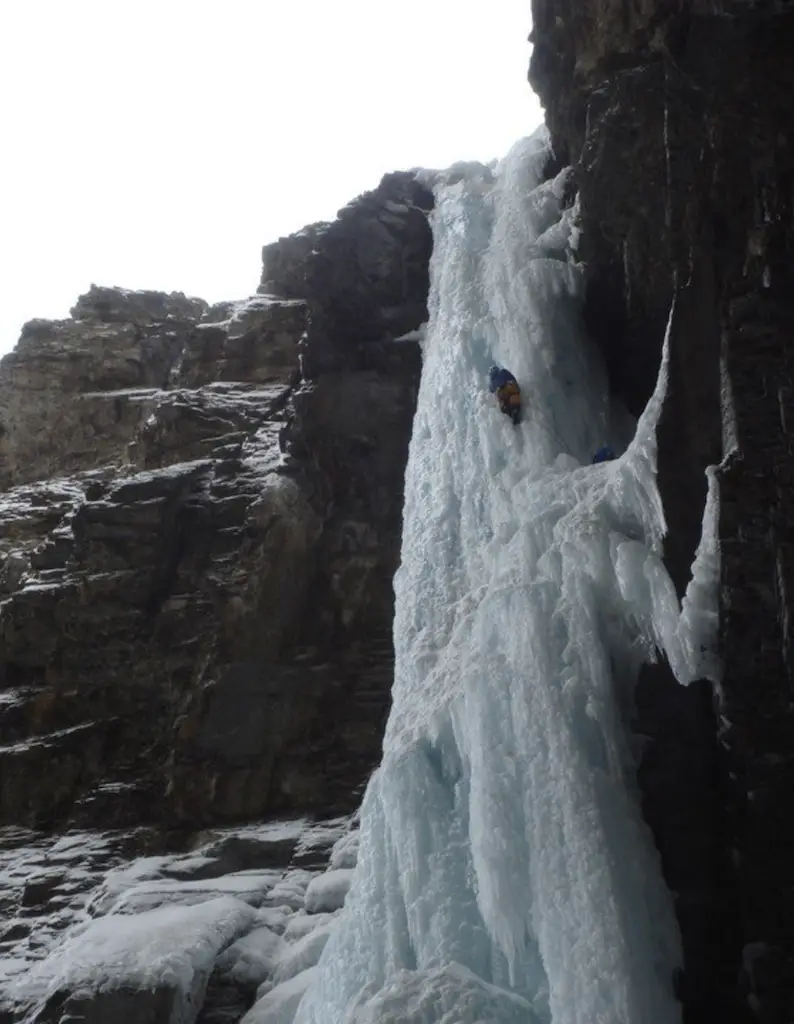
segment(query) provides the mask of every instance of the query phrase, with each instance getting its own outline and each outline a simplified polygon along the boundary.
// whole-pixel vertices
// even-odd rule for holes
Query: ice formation
[[[717,499],[712,480],[692,582],[681,606],[660,558],[665,524],[656,482],[656,426],[667,384],[667,340],[655,392],[638,424],[610,407],[603,367],[579,327],[582,269],[576,262],[575,209],[561,210],[566,174],[541,182],[549,141],[543,128],[494,167],[465,163],[437,176],[429,324],[423,344],[424,364],[407,472],[402,561],[396,580],[396,677],[381,766],[370,782],[362,810],[358,867],[346,905],[294,1020],[300,1024],[384,1021],[406,1024],[534,1021],[552,1024],[673,1024],[681,1019],[671,980],[679,959],[679,939],[657,854],[639,811],[626,720],[638,667],[661,648],[682,684],[717,671],[712,647],[716,625]],[[518,429],[499,413],[484,383],[493,362],[509,367],[522,385],[527,416]],[[606,442],[622,455],[614,462],[591,466],[592,453]]]

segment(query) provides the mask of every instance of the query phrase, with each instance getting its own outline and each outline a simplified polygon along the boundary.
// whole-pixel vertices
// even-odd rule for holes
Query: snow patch
[[[325,873],[313,879],[306,890],[304,904],[306,911],[310,914],[337,910],[342,907],[351,884],[354,872],[352,869],[339,868]]]
[[[351,869],[355,867],[357,862],[359,843],[360,837],[358,831],[354,831],[344,836],[337,841],[332,850],[330,858],[330,869]]]
[[[258,986],[272,975],[284,950],[284,940],[269,928],[265,926],[260,926],[238,939],[218,957],[217,966],[234,981],[246,985]]]
[[[268,895],[270,904],[283,904],[296,910],[304,906],[304,901],[307,888],[315,876],[311,872],[303,870],[293,870],[286,873],[271,890]]]
[[[316,977],[317,967],[312,967],[293,978],[275,987],[260,998],[241,1020],[240,1024],[292,1024],[299,1005],[305,993]]]
[[[330,922],[313,930],[292,945],[283,950],[274,974],[274,981],[279,982],[287,980],[316,965],[325,947],[331,932],[332,925]]]
[[[168,986],[187,993],[197,972],[209,972],[219,951],[254,921],[254,911],[243,902],[227,897],[190,907],[166,907],[129,917],[108,916],[91,922],[69,934],[61,945],[13,986],[12,997],[24,1003],[45,999],[57,991],[80,991],[94,993],[126,986],[149,988]]]
[[[300,911],[290,918],[284,931],[284,938],[292,943],[299,940],[319,928],[324,926],[334,919],[335,913],[326,913],[308,914]]]

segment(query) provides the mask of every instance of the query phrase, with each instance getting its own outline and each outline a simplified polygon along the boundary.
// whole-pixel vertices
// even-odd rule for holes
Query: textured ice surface
[[[656,427],[667,384],[667,341],[655,393],[638,424],[611,406],[600,357],[589,348],[580,326],[581,268],[575,263],[575,212],[559,210],[567,173],[540,183],[548,155],[546,130],[540,130],[495,167],[466,163],[433,175],[436,192],[429,323],[423,347],[424,365],[407,471],[402,562],[396,578],[396,675],[382,765],[370,782],[362,810],[358,866],[349,898],[295,1019],[300,1024],[536,1021],[554,1024],[672,1024],[681,1018],[671,979],[680,955],[672,904],[651,838],[640,814],[626,724],[637,669],[661,647],[682,683],[717,671],[714,655],[717,502],[712,486],[702,539],[683,613],[661,559],[665,522],[656,483]],[[526,416],[518,429],[500,414],[486,387],[488,368],[494,362],[507,366],[521,382]],[[621,455],[615,462],[591,466],[592,452],[607,442]]]

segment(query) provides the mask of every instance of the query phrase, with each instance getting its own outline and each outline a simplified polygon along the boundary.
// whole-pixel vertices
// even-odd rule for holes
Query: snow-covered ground
[[[530,1022],[549,1024],[673,1024],[681,1019],[672,984],[680,953],[671,897],[663,882],[658,854],[639,810],[627,720],[639,666],[662,648],[682,684],[719,671],[713,653],[716,627],[717,505],[713,487],[689,592],[682,608],[661,559],[665,522],[656,483],[656,426],[667,387],[667,343],[655,392],[638,424],[610,403],[604,369],[580,326],[583,268],[576,262],[576,209],[561,210],[567,174],[540,182],[550,152],[543,128],[494,168],[467,162],[437,176],[430,305],[421,384],[407,471],[402,563],[396,579],[396,677],[382,765],[371,781],[363,804],[359,863],[347,903],[296,1014],[296,1024],[456,1024]],[[490,364],[508,366],[522,386],[525,416],[518,428],[500,413],[486,386]],[[616,461],[592,465],[592,453],[607,443],[620,455]],[[292,1003],[275,1020],[291,1024]]]
[[[236,995],[239,1019],[259,996],[273,1006],[288,1002],[319,959],[344,900],[356,858],[357,832],[349,819],[338,819],[321,824],[303,820],[213,832],[195,850],[171,855],[131,857],[129,851],[146,843],[146,834],[73,832],[57,839],[8,829],[0,831],[0,891],[4,911],[0,937],[0,1010],[14,1008],[12,1020],[32,1021],[42,1006],[69,999],[94,1002],[109,1019],[118,1013],[163,1024],[191,1024],[200,1012],[213,1019],[204,1006],[208,985]]]

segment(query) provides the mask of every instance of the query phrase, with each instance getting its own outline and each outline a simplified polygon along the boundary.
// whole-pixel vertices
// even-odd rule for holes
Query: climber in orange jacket
[[[490,368],[489,375],[489,392],[496,394],[500,409],[504,414],[509,416],[514,424],[518,425],[521,420],[521,392],[515,377],[507,370],[495,365]]]

